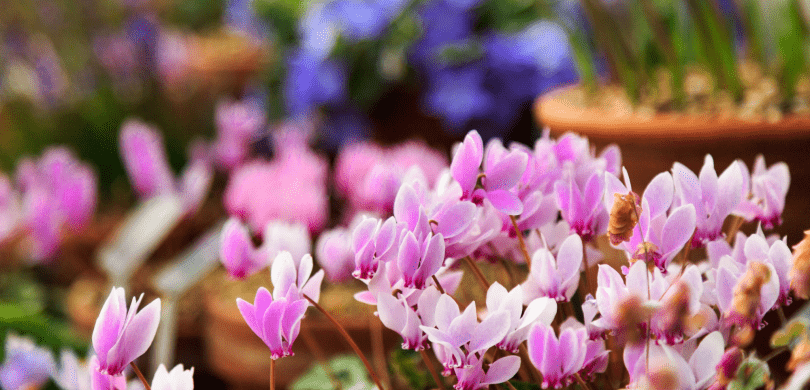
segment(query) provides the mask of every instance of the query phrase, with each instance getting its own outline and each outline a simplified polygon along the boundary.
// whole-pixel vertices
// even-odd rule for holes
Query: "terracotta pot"
[[[666,113],[662,114],[638,113],[625,106],[618,106],[611,109],[584,107],[567,98],[572,88],[563,88],[539,97],[534,104],[535,119],[557,136],[567,132],[575,132],[585,136],[599,148],[614,142],[621,147],[623,163],[627,168],[635,189],[642,190],[656,174],[670,169],[676,160],[698,173],[706,153],[713,156],[717,171],[723,171],[734,159],[742,159],[750,168],[757,154],[764,154],[767,164],[783,161],[789,165],[791,176],[791,186],[788,193],[783,225],[775,230],[782,235],[787,234],[792,243],[802,237],[801,233],[807,226],[805,217],[810,211],[810,166],[808,156],[810,149],[810,116],[790,115],[775,123],[749,121],[728,117]]]
[[[231,384],[232,388],[249,389],[266,389],[269,381],[270,353],[267,347],[246,324],[235,303],[237,296],[252,303],[258,286],[265,286],[272,291],[268,273],[260,273],[245,281],[240,282],[229,279],[221,269],[205,282],[205,303],[206,315],[204,329],[207,364],[215,374]],[[309,350],[305,337],[311,337],[326,359],[339,354],[353,353],[344,339],[328,320],[315,309],[310,307],[303,321],[300,334],[294,345],[294,356],[276,360],[276,385],[282,388],[294,382],[317,361],[315,351]],[[373,315],[373,307],[354,301],[352,297],[357,287],[331,286],[324,284],[320,299],[320,304],[343,325],[367,357],[371,360],[370,320],[378,321]],[[398,335],[385,331],[385,349],[390,349],[401,342]]]

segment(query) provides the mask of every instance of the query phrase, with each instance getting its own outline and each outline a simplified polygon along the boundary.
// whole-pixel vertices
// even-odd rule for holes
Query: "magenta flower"
[[[161,364],[156,371],[151,385],[151,389],[156,390],[193,390],[194,386],[193,376],[194,372],[194,368],[187,370],[185,370],[182,364],[179,364],[170,371],[167,370],[165,366]]]
[[[297,221],[292,223],[276,220],[268,223],[264,229],[263,238],[261,249],[268,255],[270,259],[274,259],[277,255],[283,251],[288,251],[292,255],[293,259],[300,259],[311,252],[312,243],[309,232],[306,226]]]
[[[217,134],[213,147],[217,163],[227,170],[232,170],[247,159],[251,143],[265,125],[266,117],[259,103],[250,98],[241,101],[225,100],[219,101],[216,106],[215,119]]]
[[[162,136],[155,128],[137,119],[130,119],[122,125],[120,133],[120,145],[122,158],[133,188],[141,198],[147,198],[159,195],[174,193],[175,189],[174,176],[169,165]]]
[[[150,346],[155,336],[160,318],[160,299],[155,300],[138,312],[143,295],[136,299],[134,297],[128,311],[126,305],[124,288],[113,288],[110,294],[102,308],[96,321],[92,337],[93,348],[97,355],[99,364],[99,372],[109,375],[120,375],[129,364],[144,353]]]
[[[486,373],[482,369],[483,358],[471,357],[469,364],[453,369],[458,381],[453,387],[458,390],[475,390],[486,389],[492,384],[497,384],[505,382],[512,378],[518,371],[520,367],[520,358],[517,356],[506,356],[494,361],[489,367]]]
[[[440,295],[436,287],[430,286],[420,294],[417,305],[417,309],[413,309],[406,300],[382,293],[377,295],[377,310],[380,320],[386,327],[395,331],[403,338],[402,349],[421,350],[425,348],[426,336],[419,326],[434,326],[435,308]]]
[[[269,264],[269,256],[267,252],[254,247],[249,233],[246,227],[240,223],[237,219],[232,218],[227,221],[223,227],[221,235],[220,252],[220,259],[228,272],[233,277],[241,280],[254,274]]]
[[[355,269],[353,276],[359,279],[370,279],[376,272],[380,262],[384,262],[397,257],[397,224],[395,219],[391,217],[384,222],[373,218],[365,218],[357,225],[352,234],[352,244],[355,254]]]
[[[529,298],[542,297],[548,297],[560,302],[565,302],[569,301],[578,288],[583,259],[583,248],[582,241],[578,235],[572,233],[560,246],[556,257],[546,248],[541,248],[532,255],[532,265],[529,276],[522,286]]]
[[[753,172],[749,172],[747,166],[741,161],[737,161],[741,170],[743,179],[743,189],[742,198],[735,212],[740,214],[748,221],[760,221],[766,230],[782,224],[782,216],[785,204],[785,199],[790,183],[790,175],[788,167],[785,163],[781,162],[766,168],[764,157],[759,154],[754,163]]]
[[[520,215],[523,210],[523,205],[517,195],[511,191],[519,182],[526,168],[528,161],[528,156],[520,150],[507,151],[492,147],[487,149],[486,159],[484,160],[483,142],[479,134],[475,131],[471,131],[465,138],[464,142],[458,146],[451,164],[452,177],[460,184],[462,191],[462,199],[471,200],[479,205],[485,197],[489,200],[497,210],[509,215]],[[481,178],[482,188],[476,189],[482,162],[484,163],[484,172]]]
[[[587,349],[586,345],[587,333],[584,328],[576,329],[569,328],[562,330],[559,339],[551,326],[537,323],[531,331],[527,341],[530,359],[533,365],[542,373],[543,379],[542,388],[561,388],[574,383],[574,377],[583,367],[585,360]]]
[[[626,346],[624,353],[624,361],[630,375],[631,388],[654,388],[657,382],[651,376],[658,374],[664,374],[678,379],[672,388],[677,389],[706,389],[714,382],[716,373],[715,368],[722,358],[725,342],[720,332],[712,332],[704,338],[696,348],[692,349],[684,348],[682,353],[667,345],[651,343],[639,343]]]
[[[324,270],[320,270],[312,275],[313,265],[313,258],[308,254],[304,255],[297,264],[289,252],[283,251],[277,255],[273,262],[271,270],[271,280],[274,288],[273,292],[273,296],[277,299],[285,297],[289,300],[303,299],[305,295],[317,303],[319,300],[321,286],[324,274]]]
[[[321,268],[325,271],[326,277],[330,282],[339,283],[351,279],[355,267],[350,230],[343,228],[336,228],[321,233],[315,245],[316,259]]]
[[[667,171],[659,174],[649,183],[642,196],[639,220],[633,231],[630,240],[621,244],[627,252],[631,259],[654,263],[664,273],[671,262],[689,240],[695,232],[696,221],[695,206],[687,203],[674,208],[668,213],[673,201],[675,186],[671,175]],[[625,169],[624,176],[626,187],[613,175],[605,174],[606,190],[605,202],[608,209],[613,207],[614,193],[627,194],[632,190],[629,178]]]
[[[402,274],[405,287],[411,287],[419,289],[423,289],[426,285],[427,280],[437,273],[441,267],[445,259],[445,246],[442,234],[433,235],[431,232],[420,243],[412,232],[408,231],[404,235],[401,240],[397,257],[397,264]]]
[[[500,349],[514,353],[518,353],[519,345],[527,339],[530,330],[535,323],[551,324],[557,312],[557,304],[553,299],[545,297],[530,299],[524,293],[524,289],[519,285],[509,292],[498,283],[494,282],[487,291],[486,302],[487,310],[493,312],[506,312],[505,319],[509,320],[508,333],[497,345]],[[524,312],[523,308],[524,302],[528,303]]]
[[[554,189],[557,205],[561,212],[563,219],[567,221],[571,228],[571,232],[578,234],[586,243],[594,237],[603,233],[607,230],[608,215],[602,203],[604,188],[604,182],[600,173],[594,172],[588,179],[583,189],[573,180],[555,182]],[[606,177],[612,175],[605,172]]]
[[[256,293],[253,305],[237,297],[237,305],[244,319],[253,332],[267,345],[271,353],[271,358],[275,360],[284,357],[293,355],[292,346],[300,330],[301,321],[309,304],[306,300],[302,299],[289,300],[285,297],[279,297],[274,300],[269,291],[262,287]]]
[[[109,375],[104,372],[97,356],[93,355],[90,359],[89,367],[90,375],[90,388],[93,390],[127,390],[127,383],[125,375]]]
[[[20,221],[20,204],[19,195],[12,186],[12,183],[6,175],[0,173],[0,244],[14,232],[18,226]]]
[[[676,195],[672,205],[676,207],[687,204],[691,204],[695,207],[696,221],[696,229],[692,242],[693,247],[702,247],[710,241],[723,237],[722,226],[726,217],[736,209],[741,200],[743,188],[743,177],[738,163],[732,163],[718,178],[711,155],[707,155],[699,177],[680,163],[675,163],[672,169]]]

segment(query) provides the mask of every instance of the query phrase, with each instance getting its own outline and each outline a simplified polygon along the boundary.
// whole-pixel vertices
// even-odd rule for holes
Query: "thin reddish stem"
[[[385,390],[380,380],[373,369],[371,365],[358,346],[345,329],[337,320],[315,301],[306,295],[303,295],[313,306],[327,317],[350,345],[351,347],[361,360],[365,366],[371,377],[377,386],[379,390]]]
[[[271,359],[270,370],[270,390],[275,390],[275,380],[274,382],[275,376],[275,359]]]
[[[484,289],[487,292],[490,286],[490,285],[481,271],[470,257],[466,256],[464,260],[471,269],[473,273],[477,279]]]
[[[434,381],[440,390],[446,390],[444,383],[435,368],[429,356],[423,348],[419,352],[427,368],[434,380]]]
[[[514,215],[509,217],[512,223],[516,233],[519,242],[519,246],[522,253],[530,270],[531,268],[531,258],[528,252],[522,233],[518,227],[517,220]]]
[[[130,364],[137,376],[140,380],[144,386],[146,390],[151,390],[151,388],[149,384],[146,379],[137,366],[134,362],[131,362]]]

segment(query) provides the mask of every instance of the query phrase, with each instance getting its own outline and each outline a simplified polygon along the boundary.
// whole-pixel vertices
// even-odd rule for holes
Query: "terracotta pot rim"
[[[577,86],[573,85],[554,90],[538,97],[535,101],[533,111],[536,120],[552,130],[559,128],[577,132],[590,137],[603,139],[636,138],[640,141],[648,140],[655,141],[679,139],[702,140],[730,140],[743,138],[747,140],[756,139],[766,140],[810,137],[810,115],[789,114],[778,122],[748,121],[737,118],[715,116],[711,117],[691,114],[661,113],[650,116],[631,113],[619,113],[599,108],[577,106],[559,97]]]

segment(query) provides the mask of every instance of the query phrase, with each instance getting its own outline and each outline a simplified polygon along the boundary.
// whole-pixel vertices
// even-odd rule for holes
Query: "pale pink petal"
[[[502,340],[507,334],[509,330],[509,325],[508,321],[504,321],[504,317],[508,317],[508,313],[504,311],[491,313],[485,320],[478,324],[472,333],[468,347],[469,353],[478,352],[484,352]]]
[[[518,183],[526,168],[528,160],[528,156],[523,152],[515,150],[511,152],[492,167],[487,167],[485,182],[485,188],[488,192],[496,190],[510,190]]]
[[[519,356],[507,356],[497,360],[491,364],[481,384],[496,384],[505,382],[512,378],[519,370],[521,362]]]
[[[649,211],[650,218],[652,219],[665,212],[669,209],[673,199],[674,193],[674,183],[671,174],[668,172],[662,172],[657,175],[650,183],[645,190],[643,197],[648,203],[648,207],[643,211]]]
[[[523,211],[523,206],[519,198],[514,194],[506,190],[495,190],[487,193],[487,197],[492,204],[497,210],[509,215],[520,215]]]

